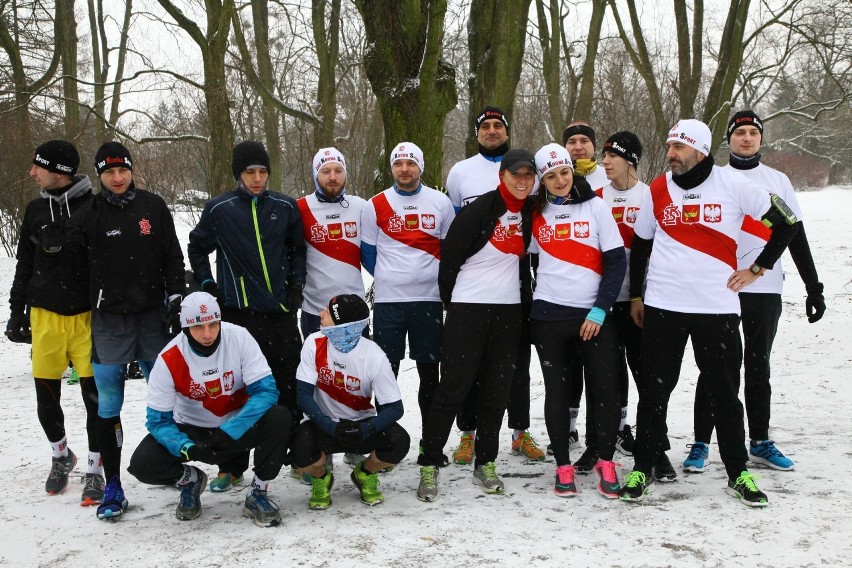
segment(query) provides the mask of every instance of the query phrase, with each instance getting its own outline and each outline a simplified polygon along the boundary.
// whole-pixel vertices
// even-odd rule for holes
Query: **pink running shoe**
[[[558,466],[556,470],[554,492],[557,496],[564,497],[572,497],[577,495],[578,493],[575,483],[575,471],[573,465],[567,464],[569,465]]]
[[[598,491],[605,497],[611,499],[618,499],[620,489],[621,489],[616,470],[617,464],[611,461],[606,461],[599,459],[596,464],[594,470],[598,477]]]

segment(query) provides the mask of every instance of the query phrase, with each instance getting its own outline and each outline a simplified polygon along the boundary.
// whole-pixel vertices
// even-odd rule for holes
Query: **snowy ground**
[[[441,471],[439,500],[427,505],[415,499],[418,476],[414,450],[397,470],[381,478],[387,502],[373,509],[362,506],[348,476],[348,469],[338,455],[332,508],[322,513],[307,510],[308,488],[283,473],[273,484],[270,492],[280,505],[285,523],[279,528],[259,529],[241,516],[243,493],[203,494],[204,516],[195,522],[178,522],[173,515],[177,494],[174,489],[143,486],[127,473],[123,482],[132,508],[118,523],[97,521],[93,509],[78,506],[82,483],[75,475],[66,494],[50,498],[42,490],[49,468],[49,447],[37,420],[27,347],[0,340],[6,394],[0,401],[0,419],[9,426],[0,440],[0,477],[12,483],[12,496],[0,510],[0,565],[140,566],[393,565],[552,565],[568,563],[577,566],[848,566],[852,553],[852,493],[845,482],[852,455],[848,409],[852,407],[849,337],[852,330],[852,264],[843,212],[852,210],[852,187],[799,194],[829,308],[823,321],[810,325],[804,317],[804,288],[788,258],[785,265],[792,273],[785,290],[784,309],[774,356],[773,439],[798,465],[793,473],[758,469],[760,487],[769,494],[770,507],[751,511],[724,493],[725,477],[714,442],[708,471],[699,475],[680,474],[677,483],[657,487],[657,492],[638,506],[604,500],[594,489],[593,477],[580,478],[580,496],[563,500],[551,494],[554,462],[528,464],[509,454],[510,431],[503,431],[497,467],[506,480],[506,496],[487,496],[471,484],[471,467],[450,466]],[[692,439],[691,410],[696,371],[689,352],[669,412],[672,462],[679,466]],[[123,417],[126,439],[124,463],[144,433],[145,384],[141,380],[128,383]],[[71,448],[85,457],[84,412],[77,386],[65,386],[63,402]],[[416,371],[412,361],[404,361],[400,379],[407,411],[401,423],[418,439],[420,418],[416,402]],[[534,362],[532,386],[532,434],[545,444],[547,439],[542,410],[544,394],[539,368]],[[0,258],[0,302],[5,306],[15,261]],[[621,456],[621,474],[630,470],[633,459]]]

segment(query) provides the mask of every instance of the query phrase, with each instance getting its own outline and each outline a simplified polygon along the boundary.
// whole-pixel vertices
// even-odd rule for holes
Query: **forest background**
[[[93,155],[102,142],[116,138],[131,148],[137,184],[162,195],[172,207],[197,214],[206,199],[235,187],[229,162],[234,143],[247,139],[264,141],[273,159],[270,187],[298,197],[314,190],[310,167],[316,149],[333,144],[347,156],[348,192],[367,197],[390,185],[387,151],[402,140],[416,142],[426,153],[425,183],[440,188],[453,164],[476,151],[474,117],[487,104],[503,107],[511,119],[510,145],[533,150],[560,137],[566,123],[576,118],[590,121],[598,132],[598,148],[610,133],[626,129],[637,133],[645,146],[639,177],[648,181],[665,170],[664,139],[678,118],[699,118],[711,126],[717,159],[725,161],[724,131],[729,116],[737,109],[754,108],[766,122],[762,161],[787,173],[798,190],[852,181],[852,2],[828,3],[812,0],[691,0],[301,0],[0,0],[0,243],[8,255],[13,255],[24,208],[36,190],[27,174],[35,145],[54,137],[73,141],[82,155],[81,173],[93,175]]]

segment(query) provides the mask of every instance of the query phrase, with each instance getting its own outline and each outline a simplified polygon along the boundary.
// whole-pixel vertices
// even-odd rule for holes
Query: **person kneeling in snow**
[[[382,503],[384,498],[379,488],[377,473],[400,462],[409,450],[410,436],[398,423],[404,412],[401,394],[388,358],[377,344],[361,335],[369,317],[369,307],[359,295],[348,294],[334,297],[320,314],[321,330],[306,337],[297,374],[297,398],[306,418],[294,432],[291,447],[292,464],[313,479],[309,508],[316,510],[327,509],[331,504],[330,492],[334,480],[332,470],[326,467],[326,454],[347,452],[370,455],[352,470],[351,479],[359,490],[362,502],[371,506]],[[376,407],[371,403],[375,393]]]
[[[194,292],[182,300],[180,316],[183,332],[169,342],[157,358],[149,378],[146,426],[150,432],[133,453],[128,471],[143,483],[158,485],[177,485],[181,492],[175,516],[181,521],[199,518],[202,511],[200,496],[208,482],[206,472],[185,462],[196,461],[212,464],[223,464],[238,454],[255,449],[254,479],[247,490],[243,516],[251,518],[257,526],[276,526],[282,522],[277,505],[267,497],[268,483],[278,475],[283,465],[292,428],[292,416],[286,407],[276,405],[279,394],[268,364],[257,343],[245,328],[222,321],[217,299],[205,292]]]

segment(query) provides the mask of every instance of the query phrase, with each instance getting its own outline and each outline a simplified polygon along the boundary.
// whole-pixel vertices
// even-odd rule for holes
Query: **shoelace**
[[[529,449],[541,450],[537,443],[529,433],[525,433],[523,437],[522,446]]]
[[[430,486],[435,484],[435,479],[436,467],[422,467],[421,470],[421,483]]]
[[[66,475],[69,469],[70,464],[68,458],[61,459],[63,460],[53,462],[50,474],[50,478],[57,479],[61,476]]]
[[[766,441],[756,447],[763,453],[768,453],[772,457],[784,456],[774,445],[774,441]]]
[[[699,460],[703,459],[706,446],[702,444],[689,444],[690,450],[687,460]]]
[[[758,489],[756,485],[756,481],[753,475],[749,473],[745,473],[737,478],[734,485],[744,485],[747,490],[756,492]]]
[[[279,510],[278,506],[273,502],[269,500],[267,496],[267,492],[256,489],[252,493],[255,502],[259,510],[268,511],[275,511]]]
[[[188,483],[182,486],[181,488],[179,500],[180,502],[180,506],[185,508],[194,505],[195,500],[195,496],[193,494],[193,490],[195,486],[196,481],[195,483]]]
[[[91,476],[84,476],[83,480],[84,482],[84,491],[92,489],[97,489],[101,490],[103,489],[100,482],[99,478],[93,475]]]
[[[646,476],[644,473],[637,471],[632,471],[625,480],[625,486],[628,487],[633,488],[637,486],[646,482]]]
[[[601,463],[601,474],[604,481],[611,484],[617,482],[616,467],[621,465],[615,463],[611,461],[605,461]]]
[[[574,476],[575,472],[573,466],[569,465],[566,465],[557,467],[556,473],[559,483],[563,485],[566,485],[574,482]]]
[[[474,443],[473,436],[466,436],[461,437],[460,445],[459,449],[466,452],[470,450]]]
[[[486,480],[497,480],[498,478],[496,471],[494,462],[487,462],[483,467],[483,475]]]
[[[114,501],[119,501],[119,495],[123,494],[121,487],[116,483],[112,483],[107,484],[105,488],[104,495],[103,503],[105,504]]]

